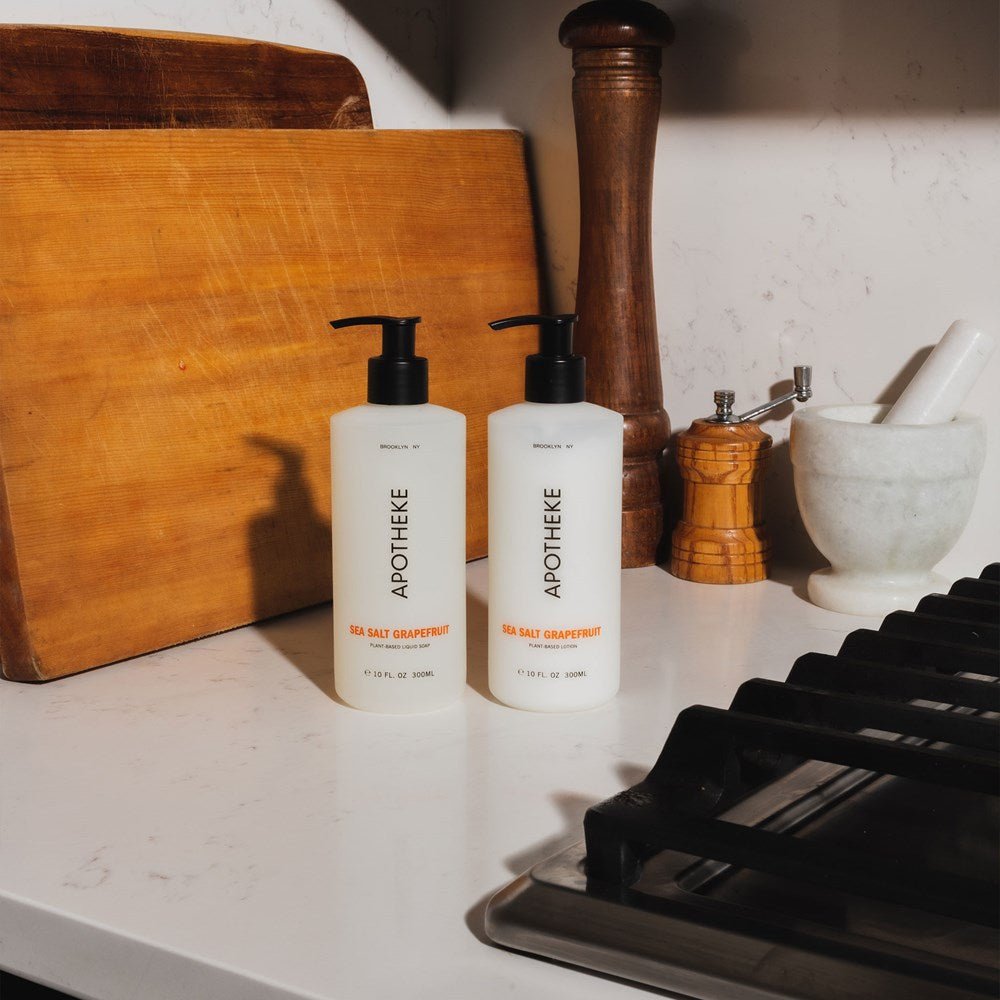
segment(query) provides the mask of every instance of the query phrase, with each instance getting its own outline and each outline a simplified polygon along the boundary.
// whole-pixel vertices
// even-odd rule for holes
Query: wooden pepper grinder
[[[588,359],[587,399],[624,414],[623,515],[622,566],[630,567],[654,564],[664,528],[661,488],[661,458],[669,437],[669,421],[664,410],[653,287],[651,245],[652,174],[661,95],[661,49],[673,39],[673,27],[665,14],[650,4],[636,0],[596,0],[570,12],[560,27],[560,42],[573,50],[573,97],[579,162],[581,226],[576,309],[578,350]]]
[[[695,420],[688,431],[678,435],[675,454],[684,484],[682,517],[672,535],[670,572],[679,578],[699,583],[738,584],[760,581],[768,576],[770,545],[763,517],[763,482],[772,439],[754,420],[766,412],[791,400],[807,401],[811,396],[811,366],[794,366],[794,390],[738,416],[733,415],[735,393],[731,390],[715,391],[716,415]]]

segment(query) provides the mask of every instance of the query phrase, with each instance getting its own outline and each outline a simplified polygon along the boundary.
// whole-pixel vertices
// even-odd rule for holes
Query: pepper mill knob
[[[801,402],[807,401],[812,395],[811,381],[812,369],[810,365],[797,365],[793,367],[793,381],[796,394],[796,399]]]
[[[714,391],[714,401],[716,408],[715,421],[721,423],[727,423],[732,421],[733,417],[733,408],[735,401],[735,392],[730,389],[722,389]]]
[[[563,46],[574,49],[591,48],[666,47],[674,40],[674,27],[665,13],[644,0],[591,0],[568,14],[560,26],[559,39]]]

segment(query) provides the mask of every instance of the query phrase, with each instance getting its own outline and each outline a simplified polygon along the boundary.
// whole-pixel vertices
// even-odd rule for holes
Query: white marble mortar
[[[877,424],[890,407],[876,404],[852,404],[799,409],[792,418],[790,447],[798,505],[808,534],[832,566],[811,574],[808,585],[809,600],[822,607],[847,614],[881,616],[897,608],[912,608],[923,595],[947,587],[947,581],[931,570],[953,548],[970,516],[986,451],[986,428],[981,418],[960,414],[951,422],[925,425]]]

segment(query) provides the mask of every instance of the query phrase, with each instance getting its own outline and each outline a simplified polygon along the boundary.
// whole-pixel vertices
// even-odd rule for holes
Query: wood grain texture
[[[672,39],[672,28],[666,15],[648,3],[599,1],[581,6],[564,20],[559,34],[563,44],[573,49],[573,95],[579,162],[581,217],[580,252],[576,311],[579,315],[577,345],[588,361],[588,399],[624,414],[623,519],[623,567],[650,565],[656,561],[665,525],[661,489],[661,461],[669,436],[669,421],[664,410],[652,273],[652,172],[659,112],[661,47]]]
[[[355,66],[344,56],[275,44],[223,37],[117,29],[26,25],[0,25],[0,129],[48,129],[198,127],[268,128],[371,128],[372,121],[366,86]]]
[[[0,133],[0,208],[6,229],[0,252],[0,654],[6,676],[32,680],[70,673],[330,598],[329,415],[365,400],[365,359],[377,351],[376,331],[330,332],[327,319],[362,313],[421,314],[418,345],[430,361],[432,401],[468,414],[468,556],[486,551],[486,414],[523,398],[523,356],[533,348],[533,330],[490,337],[488,319],[538,309],[538,280],[522,136],[511,132],[147,130]]]
[[[698,418],[687,432],[678,435],[675,455],[684,485],[683,513],[672,535],[670,572],[683,579],[701,583],[722,584],[750,583],[766,578],[770,559],[770,541],[764,525],[763,488],[772,439],[754,422],[725,424]]]

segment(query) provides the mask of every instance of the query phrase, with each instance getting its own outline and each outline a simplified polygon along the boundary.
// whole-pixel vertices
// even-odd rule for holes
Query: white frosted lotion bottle
[[[489,686],[494,697],[512,707],[537,711],[571,711],[595,707],[613,698],[619,689],[620,665],[622,415],[585,401],[585,358],[572,353],[574,315],[515,317],[490,324],[495,329],[531,324],[540,325],[540,352],[526,359],[525,402],[493,413],[488,418],[489,539]]]
[[[331,417],[334,666],[336,694],[355,708],[380,713],[415,713],[441,708],[460,698],[466,681],[465,512],[465,416],[428,403],[428,360],[415,356],[416,317],[367,316],[332,321],[332,327],[382,324],[382,354],[368,361],[368,402]]]

